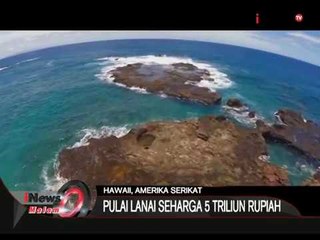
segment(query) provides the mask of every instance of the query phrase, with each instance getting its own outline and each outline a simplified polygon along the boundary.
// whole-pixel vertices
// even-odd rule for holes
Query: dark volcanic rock
[[[273,124],[272,126],[268,126],[260,120],[256,122],[258,128],[266,139],[270,140],[274,140],[278,141],[283,142],[296,149],[308,156],[312,158],[320,160],[320,126],[316,124],[309,120],[305,120],[302,115],[298,113],[291,110],[283,109],[285,110],[279,110],[275,115],[277,119],[277,123]]]
[[[303,127],[307,126],[306,123],[306,121],[301,114],[291,110],[287,109],[282,109],[275,113],[275,115],[276,117],[279,122],[292,127]]]
[[[157,64],[151,65],[146,65],[139,63],[135,64],[130,64],[111,71],[110,72],[114,78],[114,82],[123,84],[129,87],[137,87],[145,89],[149,92],[159,94],[165,94],[172,97],[200,102],[204,104],[211,104],[220,103],[221,97],[218,93],[209,91],[207,88],[195,86],[204,78],[209,79],[209,72],[204,69],[200,69],[191,64],[179,63],[168,65],[161,65]]]
[[[215,117],[216,120],[220,122],[225,121],[228,119],[224,116],[222,115],[218,115],[220,116]]]
[[[240,108],[244,106],[244,105],[240,100],[235,98],[231,98],[230,100],[229,98],[226,104],[227,106],[235,108]]]
[[[284,185],[288,184],[287,172],[281,168],[259,159],[268,153],[264,139],[257,130],[238,127],[231,122],[209,116],[194,120],[189,120],[181,122],[155,122],[144,125],[131,131],[121,138],[111,137],[90,140],[88,145],[77,148],[65,149],[59,153],[59,171],[61,176],[68,179],[78,179],[86,182],[92,190],[98,184],[157,185],[190,185],[213,186],[240,185]]]
[[[251,118],[255,118],[255,114],[256,115],[255,111],[251,111],[248,113],[248,117]]]
[[[234,98],[230,98],[226,103],[226,106],[223,106],[226,115],[232,118],[237,121],[242,125],[245,124],[245,125],[254,127],[255,120],[259,118],[259,117],[254,110],[249,107],[246,103],[244,103],[238,99]]]

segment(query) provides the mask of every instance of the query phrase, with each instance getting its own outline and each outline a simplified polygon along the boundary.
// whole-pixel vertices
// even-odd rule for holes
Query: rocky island
[[[289,146],[297,150],[311,158],[318,160],[320,160],[320,126],[310,120],[306,120],[301,114],[291,110],[287,109],[281,109],[275,113],[276,123],[269,125],[260,120],[256,122],[258,130],[262,133],[265,138],[270,141],[276,141],[287,144]]]
[[[251,109],[250,109],[248,105],[244,103],[240,100],[236,98],[229,98],[226,102],[224,109],[228,111],[226,112],[239,114],[243,117],[245,117],[249,119],[254,123],[257,118],[256,113],[256,112]]]
[[[288,170],[268,162],[267,141],[274,141],[291,146],[306,155],[315,159],[320,159],[320,129],[318,125],[309,120],[305,120],[302,115],[291,110],[283,109],[278,111],[275,115],[277,121],[271,125],[258,118],[255,112],[246,104],[235,98],[229,98],[224,107],[227,111],[234,111],[248,118],[255,126],[250,128],[235,124],[225,116],[204,116],[197,119],[190,119],[182,121],[165,121],[151,122],[131,129],[129,133],[121,137],[110,136],[97,139],[92,138],[88,140],[88,144],[79,147],[63,149],[58,156],[60,176],[67,179],[77,179],[86,182],[94,192],[96,185],[111,184],[142,185],[190,185],[211,186],[268,185],[266,186],[289,185]],[[200,69],[190,63],[176,63],[167,65],[134,63],[115,68],[108,73],[115,83],[131,88],[140,88],[155,94],[163,94],[185,100],[195,101],[208,105],[220,103],[222,98],[218,93],[202,86],[202,81],[214,81],[206,69]],[[305,183],[309,185],[318,184],[320,178],[316,174],[313,179]]]
[[[59,171],[61,176],[70,179],[80,179],[84,181],[93,189],[98,184],[174,185],[226,186],[231,185],[288,185],[287,171],[266,161],[267,149],[265,141],[261,134],[255,129],[246,129],[237,126],[224,117],[205,116],[198,119],[188,120],[180,122],[152,122],[131,130],[127,135],[119,138],[114,136],[97,139],[90,139],[88,145],[75,148],[62,150],[59,155]]]
[[[307,120],[299,113],[289,109],[281,109],[274,113],[275,119],[274,124],[269,124],[260,119],[256,120],[255,123],[258,130],[262,135],[266,141],[275,142],[286,145],[297,150],[301,153],[312,159],[320,160],[320,126],[311,120]],[[255,111],[249,111],[249,107],[238,99],[234,98],[229,98],[226,103],[226,106],[236,112],[249,113],[246,115],[250,118],[254,118],[256,114]]]
[[[193,65],[188,63],[177,63],[165,65],[157,64],[148,64],[136,63],[134,64],[129,64],[125,66],[116,68],[109,73],[116,83],[125,85],[127,87],[136,87],[144,89],[148,92],[156,94],[163,94],[181,99],[199,102],[207,105],[220,103],[222,97],[216,92],[212,92],[207,88],[201,86],[201,81],[206,80],[215,81],[210,76],[209,72],[205,69],[200,69]]]

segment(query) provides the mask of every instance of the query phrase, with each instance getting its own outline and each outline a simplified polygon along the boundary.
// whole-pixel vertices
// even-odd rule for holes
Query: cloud
[[[90,41],[107,40],[119,39],[160,38],[194,40],[214,42],[225,43],[229,44],[273,51],[277,50],[278,47],[271,42],[263,39],[259,36],[258,32],[242,31],[14,31],[10,32],[0,32],[0,58],[20,53],[37,49],[60,45]]]
[[[320,44],[320,37],[312,36],[306,33],[300,32],[291,32],[287,33],[289,36],[293,36],[293,37],[302,39],[303,40],[311,42],[311,43]]]
[[[306,32],[258,31],[4,31],[0,33],[0,59],[21,53],[39,49],[68,44],[104,40],[127,39],[139,39],[143,38],[156,39],[175,39],[194,40],[221,43],[245,47],[262,50],[299,59],[305,61],[315,64],[320,65],[320,60],[318,57],[320,54],[320,48],[316,49],[313,45],[320,43],[320,38],[309,34]],[[305,41],[312,43],[305,47]]]

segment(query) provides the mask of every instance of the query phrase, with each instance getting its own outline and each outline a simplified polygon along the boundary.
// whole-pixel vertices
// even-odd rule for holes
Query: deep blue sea
[[[64,147],[72,146],[85,136],[97,136],[111,132],[122,131],[140,123],[156,120],[175,120],[192,118],[204,115],[224,113],[224,102],[230,97],[237,97],[244,101],[266,121],[273,122],[274,112],[281,108],[290,108],[300,112],[308,119],[320,122],[320,67],[285,57],[261,51],[227,45],[201,42],[172,40],[117,40],[69,45],[35,51],[0,60],[0,175],[10,190],[40,190],[55,182],[55,166],[57,153]],[[110,57],[125,58],[163,55],[185,59],[191,59],[196,62],[208,64],[227,76],[232,83],[231,87],[216,89],[223,96],[223,106],[204,106],[200,104],[181,101],[150,94],[144,94],[109,83],[100,79],[99,75],[108,63],[102,59]],[[291,183],[295,185],[299,184],[313,173],[317,166],[301,155],[279,144],[269,144],[270,161],[289,170]],[[238,124],[246,124],[244,120]]]

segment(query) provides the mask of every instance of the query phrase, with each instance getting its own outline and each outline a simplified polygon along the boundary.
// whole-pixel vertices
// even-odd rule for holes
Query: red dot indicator
[[[29,200],[29,196],[28,192],[25,192],[24,195],[24,201],[26,204]]]
[[[299,23],[303,21],[303,15],[301,14],[296,14],[295,17],[295,21]]]

